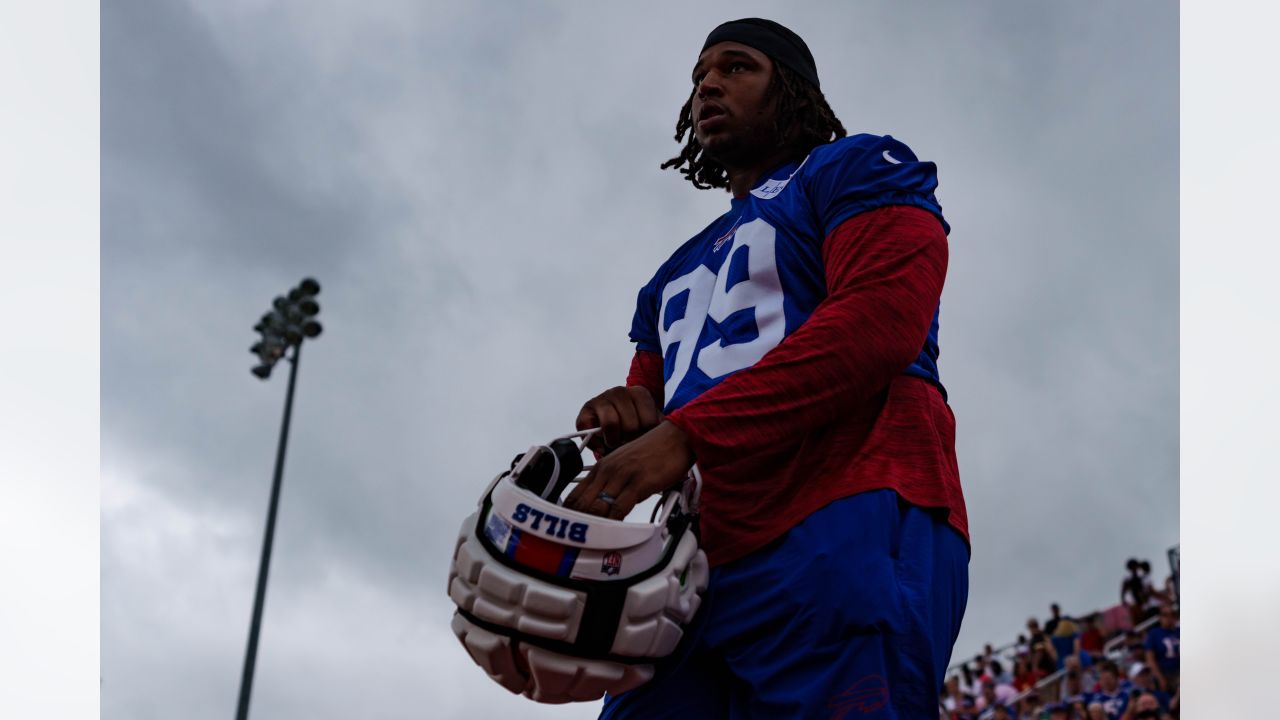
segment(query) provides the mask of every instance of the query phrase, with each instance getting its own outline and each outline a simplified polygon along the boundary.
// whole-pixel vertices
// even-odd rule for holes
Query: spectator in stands
[[[977,679],[967,663],[962,663],[960,668],[961,672],[960,677],[960,689],[965,695],[976,696],[979,686]]]
[[[1061,618],[1060,606],[1055,602],[1050,605],[1051,616],[1044,624],[1044,632],[1049,635],[1053,635],[1055,633],[1056,627]]]
[[[1057,667],[1057,651],[1053,646],[1048,635],[1041,630],[1038,620],[1031,618],[1027,622],[1027,628],[1029,632],[1029,640],[1031,647],[1031,654],[1035,655],[1037,644],[1044,646],[1045,651],[1050,655],[1053,665],[1047,672],[1053,672]]]
[[[1151,566],[1148,561],[1144,560],[1139,563],[1139,569],[1145,586],[1147,601],[1143,614],[1143,620],[1156,616],[1160,606],[1172,601],[1170,595],[1163,589],[1157,589],[1150,578]]]
[[[1037,680],[1047,676],[1057,670],[1057,658],[1051,643],[1046,639],[1033,643],[1030,658],[1031,667],[1038,673]]]
[[[953,675],[945,682],[942,694],[941,703],[950,718],[963,707],[963,700],[965,696],[960,687],[960,677],[957,675]]]
[[[1158,685],[1168,693],[1173,693],[1177,690],[1180,671],[1180,628],[1175,610],[1169,605],[1162,605],[1159,611],[1159,624],[1148,630],[1144,646],[1146,663],[1153,669]]]
[[[939,705],[944,717],[949,718],[954,710],[958,707],[959,689],[959,678],[955,674],[948,676],[939,694]]]
[[[1039,720],[1044,709],[1038,693],[1034,689],[1021,698],[1016,709],[1016,717],[1020,720]]]
[[[996,705],[981,712],[976,715],[976,720],[993,720],[997,717],[996,713],[998,708],[1004,707],[999,705]],[[1003,717],[1008,718],[1007,710],[1006,708],[1006,713]]]
[[[981,693],[975,702],[975,707],[979,712],[995,706],[1000,703],[996,695],[996,686],[994,682],[986,682],[982,688]]]
[[[1117,720],[1124,713],[1129,701],[1127,689],[1119,684],[1119,670],[1114,661],[1104,660],[1099,666],[1099,684],[1097,689],[1090,698],[1090,703],[1101,703],[1106,715],[1110,720]]]
[[[996,659],[992,659],[988,667],[990,674],[997,686],[1007,686],[1012,687],[1013,683],[1013,675]]]
[[[1072,618],[1068,616],[1062,616],[1055,625],[1053,630],[1049,630],[1046,625],[1046,632],[1052,637],[1057,637],[1061,638],[1074,636],[1079,634],[1080,630],[1079,624]]]
[[[1009,704],[1018,693],[1012,685],[998,683],[993,679],[983,684],[980,693],[975,699],[975,708],[979,711],[985,711],[999,704]]]
[[[1132,624],[1136,626],[1141,622],[1148,599],[1147,589],[1148,585],[1141,573],[1141,566],[1137,558],[1129,558],[1126,563],[1126,568],[1130,574],[1122,581],[1121,594],[1121,601],[1129,610]]]
[[[1029,656],[1020,656],[1015,660],[1014,671],[1014,686],[1017,691],[1021,692],[1029,689],[1033,687],[1040,677],[1031,666]]]
[[[1132,665],[1129,671],[1129,679],[1135,689],[1153,696],[1158,700],[1160,710],[1168,712],[1171,698],[1168,693],[1156,687],[1151,668],[1146,663],[1138,662]]]
[[[983,654],[978,654],[973,661],[974,673],[980,678],[987,673],[988,658]]]
[[[1048,645],[1052,650],[1057,666],[1062,667],[1067,657],[1074,655],[1076,651],[1075,643],[1079,635],[1079,625],[1071,616],[1060,615],[1055,621],[1052,632],[1046,628],[1046,632],[1049,636]]]
[[[1044,633],[1051,637],[1068,637],[1076,634],[1079,630],[1078,624],[1070,617],[1061,615],[1060,606],[1056,603],[1052,603],[1050,607],[1051,617],[1044,623]]]
[[[1029,643],[1026,636],[1022,634],[1019,634],[1014,648],[1015,656],[1022,656],[1028,654],[1030,649]]]
[[[984,688],[990,685],[994,685],[994,680],[984,665],[975,663],[975,672],[976,678],[974,688],[974,693],[975,698],[980,696]]]
[[[1129,708],[1123,716],[1123,720],[1168,720],[1172,717],[1167,710],[1163,709],[1155,696],[1150,693],[1140,693],[1130,704]]]
[[[1088,720],[1107,720],[1107,715],[1104,707],[1101,702],[1090,702],[1087,706]]]
[[[1089,693],[1086,688],[1091,687],[1091,684],[1087,684],[1084,673],[1076,656],[1069,656],[1064,664],[1064,676],[1060,684],[1058,696],[1062,701],[1070,703],[1078,702],[1087,703]]]
[[[1099,613],[1092,613],[1085,621],[1085,626],[1075,644],[1075,654],[1088,653],[1091,658],[1096,660],[1102,656],[1105,641],[1105,637],[1102,631]]]
[[[988,670],[990,663],[996,658],[992,645],[989,643],[984,646],[983,652],[978,656],[979,660],[979,666],[984,672]]]
[[[1173,573],[1166,577],[1164,584],[1164,593],[1167,603],[1176,603],[1178,600],[1178,595],[1177,578]]]
[[[1073,655],[1068,657],[1064,663],[1064,668],[1067,669],[1075,668],[1079,670],[1081,677],[1081,684],[1086,690],[1095,687],[1098,680],[1097,665],[1086,657],[1082,658],[1079,656]]]
[[[1070,720],[1071,709],[1069,704],[1061,702],[1057,702],[1047,706],[1049,720]]]
[[[1146,660],[1147,649],[1145,643],[1145,637],[1143,633],[1135,630],[1129,630],[1125,632],[1123,650],[1123,656],[1121,659],[1121,665],[1125,668],[1135,662]]]
[[[990,720],[1012,720],[1012,716],[1008,705],[998,704],[991,709],[990,714]]]

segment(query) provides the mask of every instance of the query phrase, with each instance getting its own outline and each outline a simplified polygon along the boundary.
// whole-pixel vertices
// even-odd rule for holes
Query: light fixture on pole
[[[287,358],[291,365],[282,424],[278,447],[250,630],[236,716],[237,720],[247,720],[269,566],[298,364],[303,339],[317,337],[323,328],[315,318],[320,309],[314,298],[321,291],[318,282],[308,277],[286,295],[274,298],[272,309],[252,328],[262,336],[249,350],[259,357],[259,364],[251,369],[253,374],[263,380],[268,379],[275,365],[291,347],[294,351]]]

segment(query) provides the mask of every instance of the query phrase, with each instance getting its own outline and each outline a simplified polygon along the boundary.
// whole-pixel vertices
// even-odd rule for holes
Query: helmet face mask
[[[698,547],[696,507],[700,484],[696,469],[681,489],[668,490],[648,523],[610,520],[569,510],[558,504],[560,493],[584,469],[580,454],[593,430],[533,448],[491,483],[480,500],[479,509],[464,520],[456,542],[448,592],[458,608],[451,626],[471,656],[493,679],[509,690],[546,703],[596,700],[605,693],[618,694],[650,680],[655,663],[673,652],[699,607],[710,574],[705,555]]]

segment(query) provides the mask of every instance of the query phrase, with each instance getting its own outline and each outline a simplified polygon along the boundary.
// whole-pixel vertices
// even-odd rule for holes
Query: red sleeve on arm
[[[653,397],[656,405],[660,411],[664,404],[664,387],[663,360],[661,354],[649,351],[637,350],[634,355],[626,381],[626,386],[641,386],[648,390]]]
[[[942,291],[948,253],[946,236],[938,220],[925,210],[904,206],[892,206],[863,213],[844,222],[825,239],[823,255],[828,295],[807,320],[755,364],[729,377],[666,417],[686,432],[700,465],[707,467],[742,461],[756,447],[771,453],[799,443],[811,432],[851,413],[862,412],[916,358],[923,345]]]

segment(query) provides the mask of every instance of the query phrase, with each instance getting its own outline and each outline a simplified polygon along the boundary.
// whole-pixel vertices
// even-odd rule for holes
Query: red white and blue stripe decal
[[[543,539],[532,533],[526,533],[513,527],[504,551],[506,555],[520,564],[549,574],[568,578],[580,553],[578,548],[564,545]]]

